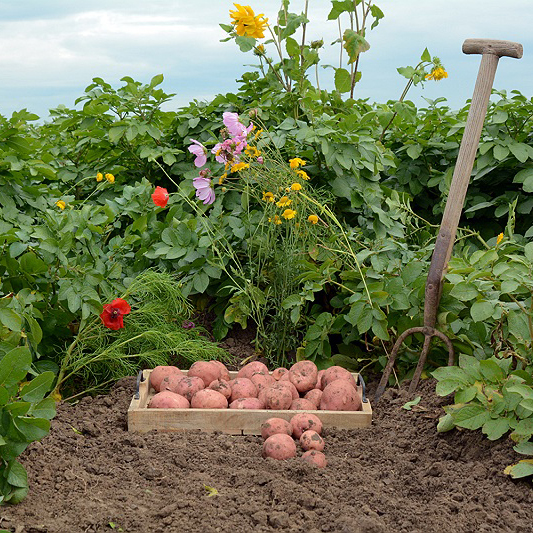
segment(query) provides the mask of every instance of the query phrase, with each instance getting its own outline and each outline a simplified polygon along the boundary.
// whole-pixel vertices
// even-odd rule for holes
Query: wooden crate
[[[149,377],[152,370],[144,370],[138,376],[138,388],[130,404],[127,415],[128,431],[144,433],[153,430],[159,430],[175,432],[187,430],[200,430],[208,432],[220,432],[237,435],[260,434],[260,425],[269,418],[277,417],[289,420],[297,413],[302,411],[284,410],[253,410],[231,409],[147,409],[149,402],[155,391],[150,385]],[[353,429],[369,427],[372,421],[372,409],[369,401],[366,397],[361,411],[303,411],[316,414],[321,420],[324,427],[335,427],[347,429]],[[236,372],[229,372],[232,378],[236,377]],[[359,375],[353,374],[357,381]],[[364,389],[359,386],[360,392]]]

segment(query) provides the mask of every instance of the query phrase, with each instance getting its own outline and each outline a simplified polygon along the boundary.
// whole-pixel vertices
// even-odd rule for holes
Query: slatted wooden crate
[[[187,430],[200,430],[208,432],[220,432],[237,435],[260,434],[260,425],[269,418],[277,417],[289,420],[297,413],[303,411],[284,410],[253,410],[231,409],[147,409],[151,397],[155,394],[155,390],[151,387],[149,377],[152,370],[145,370],[139,374],[137,390],[129,406],[127,417],[129,431],[136,432],[147,432],[151,430],[159,430],[175,432]],[[324,427],[335,427],[347,429],[353,429],[369,427],[372,421],[372,409],[369,401],[364,394],[364,384],[357,374],[353,374],[359,384],[359,389],[365,400],[360,411],[304,411],[316,414],[321,420]],[[236,372],[230,372],[231,379],[236,377]]]

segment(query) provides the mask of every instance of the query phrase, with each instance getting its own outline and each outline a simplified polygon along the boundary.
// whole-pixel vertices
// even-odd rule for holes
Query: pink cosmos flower
[[[231,135],[236,136],[242,136],[245,138],[252,129],[254,124],[252,122],[247,129],[239,120],[239,116],[237,113],[227,112],[223,112],[223,122],[226,127]]]
[[[196,190],[196,196],[206,204],[212,204],[215,199],[215,193],[212,186],[211,179],[203,177],[198,177],[193,179],[193,184]]]
[[[222,143],[218,143],[213,147],[212,152],[215,156],[216,161],[220,163],[230,163],[234,164],[239,162],[239,154],[244,150],[247,145],[246,141],[241,136],[236,136],[236,137],[224,140]]]
[[[190,152],[196,156],[194,163],[196,167],[201,167],[205,165],[207,161],[207,149],[200,143],[193,139],[189,140],[195,144],[188,147],[189,152]]]

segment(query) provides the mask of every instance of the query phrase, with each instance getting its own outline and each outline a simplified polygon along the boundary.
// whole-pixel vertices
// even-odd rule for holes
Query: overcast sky
[[[194,99],[203,100],[212,98],[216,94],[237,90],[236,80],[256,58],[240,52],[233,42],[220,43],[226,35],[218,24],[230,22],[228,12],[234,3],[226,0],[95,0],[89,2],[70,0],[0,0],[0,114],[9,115],[15,110],[26,108],[47,119],[49,109],[61,104],[71,107],[94,77],[101,77],[116,87],[120,86],[120,78],[127,75],[146,84],[155,74],[164,73],[163,89],[177,95],[168,108],[176,109]],[[501,58],[494,88],[508,90],[517,89],[530,99],[533,95],[533,0],[376,0],[385,15],[378,27],[367,34],[371,49],[361,56],[360,66],[363,76],[355,95],[382,102],[399,97],[406,81],[397,74],[396,67],[416,64],[426,46],[432,54],[440,57],[450,76],[446,80],[426,83],[425,88],[413,88],[408,96],[419,106],[425,105],[423,98],[446,97],[452,108],[459,108],[471,97],[481,56],[463,55],[460,47],[466,38],[490,38],[520,42],[524,47],[524,56],[521,60]],[[325,63],[338,64],[338,47],[328,46],[337,36],[337,24],[326,19],[332,4],[327,0],[310,0],[308,35],[310,39],[324,38],[325,44],[322,54]],[[255,0],[250,3],[256,13],[264,13],[273,23],[279,4],[278,0]],[[331,88],[332,69],[320,70],[321,86]],[[291,10],[301,12],[305,0],[291,0]]]

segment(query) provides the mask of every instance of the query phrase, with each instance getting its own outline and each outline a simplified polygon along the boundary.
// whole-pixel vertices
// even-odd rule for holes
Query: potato
[[[228,370],[226,366],[221,362],[216,360],[212,360],[214,361],[210,361],[214,364],[217,365],[220,370],[220,374],[218,378],[219,379],[223,381],[230,381],[231,378]]]
[[[228,400],[231,396],[232,391],[231,389],[231,385],[228,381],[217,379],[210,383],[208,388],[216,391],[224,395]]]
[[[262,453],[264,458],[268,457],[278,460],[285,460],[296,456],[296,445],[292,437],[286,434],[274,434],[266,439],[263,444],[263,449]]]
[[[177,374],[171,374],[164,377],[159,386],[159,391],[169,390],[170,391],[176,393],[177,391],[178,384],[185,376]]]
[[[299,361],[293,365],[289,371],[289,381],[294,384],[299,393],[304,393],[315,388],[318,374],[318,370],[315,364],[311,361]]]
[[[330,383],[336,380],[340,379],[344,379],[348,381],[356,389],[356,382],[354,376],[346,369],[342,367],[338,366],[333,366],[326,369],[323,375],[321,380],[322,390]]]
[[[230,399],[230,402],[232,402],[239,398],[246,398],[257,397],[257,388],[250,379],[246,378],[237,378],[231,381],[230,381],[232,392]]]
[[[316,388],[322,390],[322,379],[324,372],[325,374],[325,369],[321,370],[319,370],[317,378],[317,381]]]
[[[352,386],[348,380],[343,379],[339,379],[330,383],[324,388],[319,407],[322,410],[347,411],[357,411],[361,409],[362,403],[361,397],[357,390]]]
[[[277,381],[279,381],[282,376],[286,374],[288,374],[289,370],[287,368],[281,367],[277,367],[272,373],[272,377]]]
[[[301,447],[306,451],[310,450],[323,451],[325,443],[323,439],[316,431],[312,430],[306,430],[301,436],[299,440]]]
[[[319,403],[320,405],[320,400],[322,395],[322,391],[320,389],[316,388],[309,391],[305,394],[304,399],[306,399],[310,401],[316,406],[315,409],[318,409]]]
[[[292,424],[288,421],[281,418],[274,417],[266,420],[261,424],[261,435],[264,440],[275,434],[286,434],[292,437]]]
[[[323,426],[322,422],[319,417],[311,413],[300,413],[293,416],[290,421],[293,429],[293,434],[294,438],[299,439],[304,432],[310,429],[315,431],[320,434],[322,432]]]
[[[179,380],[176,385],[172,391],[183,396],[188,400],[191,401],[193,395],[200,390],[204,389],[204,383],[202,379],[198,377],[195,376],[191,377],[184,377]]]
[[[224,409],[228,407],[228,401],[226,397],[222,394],[212,389],[207,388],[197,391],[192,397],[190,404],[191,408],[208,409]]]
[[[327,466],[327,462],[325,454],[319,451],[312,449],[307,451],[302,454],[302,459],[308,463],[316,466],[319,468],[324,468]]]
[[[232,409],[264,409],[265,407],[264,403],[260,399],[253,397],[248,398],[239,398],[230,403],[229,408]]]
[[[250,379],[253,374],[257,372],[263,372],[267,375],[269,372],[267,367],[265,364],[258,361],[253,361],[243,366],[238,372],[236,378],[245,378]]]
[[[293,400],[291,389],[280,382],[278,382],[263,390],[260,399],[264,400],[265,407],[266,409],[283,410],[288,410]]]
[[[178,394],[174,393],[170,391],[163,391],[155,394],[152,398],[149,403],[148,408],[189,408],[189,401],[184,397]]]
[[[316,404],[309,400],[302,398],[298,398],[293,400],[289,408],[291,410],[304,410],[308,411],[313,410],[317,410],[317,408]]]
[[[276,382],[276,381],[270,374],[266,374],[263,372],[255,372],[250,378],[252,382],[256,385],[258,393],[263,389]]]
[[[158,392],[161,390],[160,385],[162,381],[166,376],[174,374],[182,376],[184,375],[177,367],[173,366],[156,366],[151,372],[149,377],[150,385]]]
[[[188,377],[198,377],[202,379],[204,383],[204,387],[208,387],[213,380],[219,379],[221,371],[220,367],[212,361],[195,361],[191,366],[187,373]]]
[[[287,379],[288,380],[280,380],[277,384],[284,386],[291,392],[292,397],[293,401],[294,399],[298,399],[300,397],[298,392],[295,386]]]

